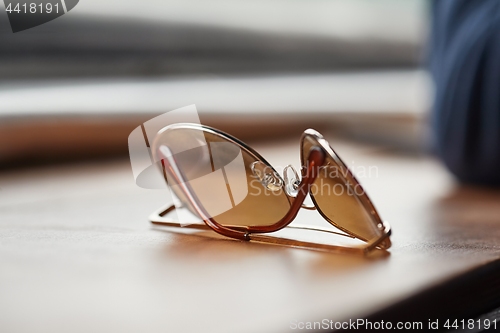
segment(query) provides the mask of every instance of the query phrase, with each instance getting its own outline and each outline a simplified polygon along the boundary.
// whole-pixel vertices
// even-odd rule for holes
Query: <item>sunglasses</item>
[[[219,130],[198,124],[180,123],[161,128],[150,148],[155,160],[160,162],[161,172],[177,203],[164,207],[151,215],[149,220],[154,224],[173,227],[184,227],[194,229],[211,229],[222,235],[241,240],[262,242],[325,250],[349,249],[367,254],[375,249],[387,250],[391,245],[390,238],[391,230],[389,224],[381,220],[374,206],[357,180],[321,134],[311,129],[305,131],[300,139],[301,175],[290,165],[283,170],[283,177],[257,152],[241,141]],[[264,235],[278,231],[286,227],[331,233],[359,240],[359,244],[342,247],[335,245]],[[290,226],[301,208],[318,211],[335,230],[306,226]],[[201,223],[187,223],[170,219],[169,214],[183,210]],[[308,194],[315,206],[307,206],[303,203]]]

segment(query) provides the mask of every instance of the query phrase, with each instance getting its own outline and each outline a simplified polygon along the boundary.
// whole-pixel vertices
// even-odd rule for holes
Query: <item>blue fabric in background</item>
[[[435,0],[432,4],[432,32],[430,48],[430,67],[436,88],[436,93],[432,120],[437,152],[447,166],[461,181],[489,185],[500,185],[500,0]]]

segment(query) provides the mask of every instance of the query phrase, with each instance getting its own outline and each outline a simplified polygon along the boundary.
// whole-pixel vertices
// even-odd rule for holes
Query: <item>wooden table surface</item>
[[[150,212],[167,202],[169,196],[160,190],[146,190],[135,186],[128,160],[37,168],[2,172],[0,179],[0,332],[13,332],[288,332],[293,321],[339,320],[366,316],[500,257],[500,195],[498,191],[458,187],[439,163],[429,157],[402,155],[376,147],[356,145],[331,138],[330,143],[351,167],[376,166],[377,174],[361,180],[383,217],[393,228],[393,245],[388,256],[371,258],[236,241],[222,238],[206,232],[200,235],[153,227],[147,219]],[[274,165],[282,167],[290,163],[299,166],[298,133],[297,140],[285,140],[270,144],[259,143],[254,146]],[[319,214],[299,214],[302,223],[324,224]]]

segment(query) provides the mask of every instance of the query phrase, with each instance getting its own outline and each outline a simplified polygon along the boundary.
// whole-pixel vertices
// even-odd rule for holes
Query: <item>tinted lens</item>
[[[382,235],[381,222],[359,183],[350,175],[346,166],[340,159],[336,159],[324,149],[327,157],[324,165],[318,170],[316,179],[311,188],[310,193],[312,198],[321,214],[335,226],[357,237],[366,241],[377,239]],[[303,142],[302,153],[303,158],[306,159],[311,148],[320,145],[313,137],[306,136]]]
[[[200,128],[178,128],[174,127],[161,132],[157,137],[152,147],[156,160],[162,159],[161,152],[162,146],[167,146],[172,153],[178,167],[182,172],[199,202],[216,222],[224,226],[267,226],[275,224],[285,216],[289,209],[290,203],[284,191],[283,182],[276,172],[267,164],[254,155],[247,149],[240,146],[223,135]],[[190,209],[191,207],[179,187],[169,179],[169,185],[178,198]]]

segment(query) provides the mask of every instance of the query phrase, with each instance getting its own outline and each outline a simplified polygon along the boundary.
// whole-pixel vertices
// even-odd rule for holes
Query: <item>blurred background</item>
[[[13,34],[5,10],[0,12],[0,167],[7,168],[101,157],[127,156],[127,135],[139,124],[159,114],[187,105],[196,104],[202,123],[220,128],[245,140],[266,139],[292,135],[297,138],[303,129],[310,127],[355,140],[366,141],[411,153],[425,152],[427,145],[427,115],[432,97],[432,86],[425,68],[426,47],[429,25],[429,2],[421,0],[314,0],[308,1],[256,0],[181,0],[108,1],[82,0],[71,12],[43,25]]]
[[[419,296],[425,289],[499,257],[500,192],[458,185],[451,175],[476,173],[484,185],[493,174],[500,186],[500,97],[500,33],[500,0],[182,0],[81,0],[70,12],[42,25],[13,34],[4,6],[0,4],[0,293],[0,326],[27,331],[118,331],[155,331],[205,331],[214,324],[217,332],[266,332],[287,322],[292,315],[304,320],[323,313],[345,318],[360,313],[373,313],[390,305],[396,314],[417,314],[427,323],[431,311],[470,311],[460,318],[472,318],[498,307],[498,265],[463,279],[430,300]],[[299,169],[299,139],[304,129],[313,128],[325,135],[354,172],[375,165],[377,174],[359,177],[381,215],[394,229],[392,253],[377,260],[275,248],[271,251],[235,242],[214,242],[212,236],[191,238],[151,228],[146,216],[170,199],[170,194],[138,188],[133,181],[127,146],[130,132],[152,117],[195,103],[202,123],[221,129],[251,144],[278,169],[291,162]],[[298,217],[305,223],[324,223],[316,211]],[[447,171],[429,152],[436,153],[448,167]],[[412,297],[416,303],[393,303]],[[438,155],[452,147],[448,159]]]

